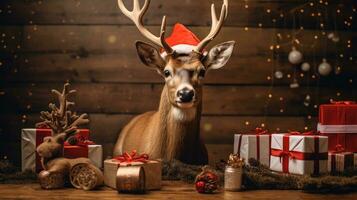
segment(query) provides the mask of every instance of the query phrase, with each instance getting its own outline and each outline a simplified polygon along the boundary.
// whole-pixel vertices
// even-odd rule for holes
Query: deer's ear
[[[222,67],[227,63],[233,52],[235,41],[230,41],[228,42],[227,42],[214,46],[203,59],[203,65],[208,69],[218,69]]]
[[[137,52],[142,62],[146,65],[150,67],[158,70],[161,71],[163,70],[165,66],[165,62],[156,48],[149,44],[139,41],[138,42],[137,40],[136,45]]]
[[[65,142],[67,135],[66,133],[62,133],[55,136],[55,138],[56,142],[60,144],[63,144]]]

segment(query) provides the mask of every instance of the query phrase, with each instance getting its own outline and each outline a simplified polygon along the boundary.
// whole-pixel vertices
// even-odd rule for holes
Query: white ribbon
[[[333,133],[356,133],[357,135],[357,125],[323,125],[319,123],[318,122],[317,130],[322,133],[324,134]]]

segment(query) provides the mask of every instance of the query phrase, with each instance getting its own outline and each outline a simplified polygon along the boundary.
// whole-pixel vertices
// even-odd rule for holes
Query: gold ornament
[[[241,168],[244,164],[244,159],[239,157],[239,155],[237,154],[230,154],[228,161],[227,160],[227,165],[234,168]]]

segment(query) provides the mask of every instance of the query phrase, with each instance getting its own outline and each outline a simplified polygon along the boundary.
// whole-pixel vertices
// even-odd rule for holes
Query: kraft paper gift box
[[[345,171],[346,169],[353,168],[354,166],[354,154],[351,152],[329,152],[328,155],[328,171],[332,173],[341,172]]]
[[[22,129],[21,138],[21,145],[22,167],[22,171],[30,170],[38,172],[42,170],[42,168],[39,155],[37,154],[36,149],[43,141],[44,137],[51,136],[52,132],[51,129]],[[102,145],[88,145],[86,146],[64,146],[64,157],[69,158],[88,157],[93,163],[95,165],[100,168],[102,167],[103,155]],[[89,139],[89,129],[80,129],[78,134],[82,135],[81,137]]]
[[[349,152],[357,152],[357,103],[350,101],[340,101],[338,102],[333,102],[330,104],[326,104],[320,105],[319,112],[319,121],[317,129],[322,135],[328,136],[329,140],[329,150],[331,151],[335,150],[336,146],[341,145],[345,150]]]
[[[157,190],[161,189],[162,173],[162,165],[161,161],[155,160],[149,160],[146,162],[133,161],[131,162],[121,162],[115,159],[108,159],[104,161],[104,184],[114,189],[116,189],[117,172],[120,167],[135,166],[143,166],[145,174],[145,188],[148,190]]]
[[[271,150],[270,169],[274,171],[293,174],[306,175],[325,173],[327,172],[328,156],[328,139],[326,136],[312,135],[309,133],[300,134],[294,133],[289,133],[287,134],[272,134],[271,145]]]
[[[234,153],[239,155],[240,158],[243,158],[245,163],[249,165],[249,159],[252,158],[260,162],[260,163],[269,167],[270,161],[270,149],[271,135],[265,130],[263,130],[259,128],[257,128],[254,133],[242,134],[235,134],[234,137]]]

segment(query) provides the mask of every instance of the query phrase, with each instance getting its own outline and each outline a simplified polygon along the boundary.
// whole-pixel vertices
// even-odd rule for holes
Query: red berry
[[[201,181],[197,181],[199,182],[196,182],[195,186],[196,184],[196,190],[200,193],[205,193],[205,182]]]

